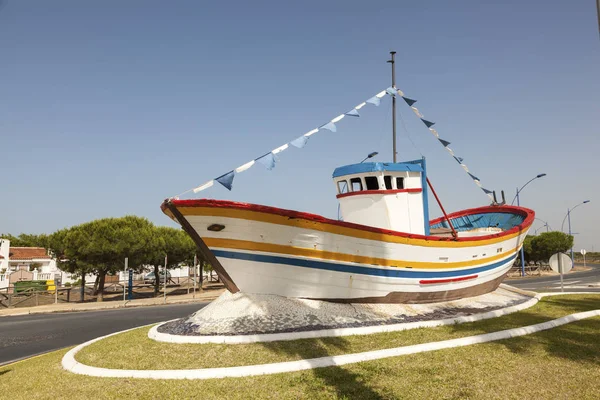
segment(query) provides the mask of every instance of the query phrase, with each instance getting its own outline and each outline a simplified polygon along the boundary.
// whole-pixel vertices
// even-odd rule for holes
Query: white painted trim
[[[440,320],[424,321],[360,327],[329,329],[308,331],[264,334],[226,336],[222,335],[206,336],[192,336],[176,335],[158,332],[158,327],[170,321],[153,326],[148,333],[148,338],[161,342],[181,344],[185,343],[204,344],[208,343],[227,344],[236,344],[279,341],[285,341],[302,339],[328,337],[335,337],[355,335],[365,335],[377,333],[400,331],[426,327],[432,327],[476,321],[498,317],[520,311],[533,306],[540,300],[537,296],[523,303],[513,306],[480,314],[450,318]]]
[[[182,370],[121,370],[101,368],[87,366],[76,361],[74,357],[81,349],[99,340],[112,336],[117,333],[98,338],[80,345],[67,352],[62,360],[63,368],[73,373],[91,376],[102,377],[161,379],[213,379],[218,378],[254,376],[306,370],[317,368],[343,365],[436,350],[459,347],[522,336],[557,327],[565,324],[600,315],[600,310],[589,311],[573,314],[550,321],[533,325],[490,333],[461,338],[401,347],[359,353],[325,357],[286,362],[247,366]]]

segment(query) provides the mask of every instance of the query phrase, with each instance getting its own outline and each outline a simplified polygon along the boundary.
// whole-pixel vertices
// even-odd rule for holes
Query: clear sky
[[[594,1],[531,0],[527,1],[264,1],[130,1],[2,0],[0,7],[0,232],[44,233],[97,218],[130,214],[145,216],[160,226],[172,223],[159,209],[162,200],[214,178],[293,139],[357,105],[390,85],[389,50],[397,50],[397,84],[435,124],[440,134],[488,189],[505,190],[510,203],[517,188],[539,173],[548,174],[523,190],[520,204],[535,209],[537,216],[558,230],[568,208],[589,199],[571,215],[577,248],[600,251],[600,159],[600,42]],[[290,149],[282,153],[275,169],[267,172],[260,164],[236,177],[232,193],[218,185],[199,195],[277,206],[336,217],[337,205],[331,174],[335,167],[360,161],[369,152],[378,151],[377,161],[391,161],[390,98],[385,98],[380,107],[363,108],[360,118],[341,120],[337,133],[323,131],[312,137],[304,149]],[[398,137],[400,159],[427,157],[430,177],[448,212],[488,204],[488,200],[402,101],[398,107],[407,130],[399,122]],[[431,198],[431,217],[441,215]]]

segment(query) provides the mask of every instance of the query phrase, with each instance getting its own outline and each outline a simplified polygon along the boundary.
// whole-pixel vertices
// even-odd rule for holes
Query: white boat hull
[[[240,203],[200,201],[176,201],[162,208],[181,223],[196,241],[205,244],[225,273],[222,277],[231,283],[229,290],[252,293],[275,294],[283,296],[344,301],[389,302],[425,302],[449,300],[482,294],[495,290],[511,267],[533,220],[533,211],[515,207],[507,207],[492,211],[523,213],[523,221],[517,230],[471,237],[474,231],[464,231],[459,239],[404,234],[330,220],[308,214],[259,206],[235,207]]]

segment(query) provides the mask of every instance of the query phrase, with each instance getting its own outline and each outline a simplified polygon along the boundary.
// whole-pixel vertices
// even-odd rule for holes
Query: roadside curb
[[[121,301],[105,302],[102,307],[95,306],[93,307],[74,307],[50,309],[36,309],[36,307],[29,307],[22,310],[17,309],[5,310],[0,310],[0,318],[5,317],[39,314],[78,312],[93,311],[112,310],[116,309],[129,308],[146,307],[155,306],[201,302],[210,302],[216,299],[222,294],[222,290],[219,290],[219,293],[212,294],[209,296],[181,299],[168,299],[166,303],[160,301],[144,303],[124,303]],[[14,311],[15,312],[7,313],[7,311]],[[90,303],[94,305],[98,303]]]

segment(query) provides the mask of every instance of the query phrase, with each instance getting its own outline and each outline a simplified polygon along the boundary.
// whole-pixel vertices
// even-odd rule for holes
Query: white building
[[[49,255],[47,250],[41,247],[11,247],[9,239],[0,239],[0,288],[5,288],[17,281],[22,280],[43,280],[54,279],[55,275],[62,272],[57,268],[56,261]]]

